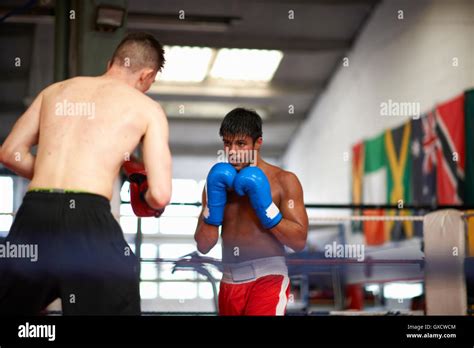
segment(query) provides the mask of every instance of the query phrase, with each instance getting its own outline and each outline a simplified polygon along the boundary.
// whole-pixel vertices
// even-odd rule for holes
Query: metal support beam
[[[69,76],[68,70],[69,38],[69,22],[70,0],[62,0],[56,2],[55,19],[55,38],[54,61],[54,81],[61,81],[67,79]]]

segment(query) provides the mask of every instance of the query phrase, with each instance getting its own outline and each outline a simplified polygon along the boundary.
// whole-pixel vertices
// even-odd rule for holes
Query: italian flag
[[[387,200],[387,163],[384,142],[384,133],[374,138],[364,141],[364,164],[363,191],[362,195],[364,204],[386,204]],[[379,245],[384,243],[386,239],[383,221],[365,221],[363,227],[367,245]],[[364,215],[369,216],[379,216],[385,214],[382,209],[364,210]]]

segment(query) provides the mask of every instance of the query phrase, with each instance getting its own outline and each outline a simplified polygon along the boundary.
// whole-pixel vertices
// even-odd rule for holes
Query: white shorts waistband
[[[226,283],[241,283],[253,281],[261,277],[269,275],[279,275],[288,276],[288,271],[285,259],[283,256],[278,256],[274,257],[270,257],[251,260],[238,263],[234,263],[224,264],[224,269],[222,281]]]

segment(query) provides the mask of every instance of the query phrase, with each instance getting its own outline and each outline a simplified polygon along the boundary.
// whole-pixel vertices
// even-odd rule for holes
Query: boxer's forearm
[[[19,152],[9,154],[7,153],[2,153],[0,157],[1,161],[4,165],[6,167],[15,173],[30,180],[31,180],[33,176],[34,170],[35,161],[36,157],[31,154],[30,152],[26,152],[23,154]]]
[[[269,230],[279,241],[281,243],[289,247],[295,251],[302,251],[306,245],[307,232],[305,228],[299,224],[290,220],[283,218],[277,225]]]
[[[219,236],[218,226],[211,225],[207,224],[201,220],[200,220],[195,233],[194,238],[197,243],[197,248],[200,253],[206,254],[217,244]]]
[[[155,195],[151,194],[150,190],[147,190],[145,194],[144,198],[147,204],[152,208],[157,210],[164,209],[169,203],[169,195],[163,195],[159,193]]]

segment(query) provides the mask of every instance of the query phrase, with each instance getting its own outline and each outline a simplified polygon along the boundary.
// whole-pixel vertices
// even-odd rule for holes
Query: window
[[[161,298],[166,299],[178,299],[182,300],[189,299],[193,299],[197,297],[197,284],[192,282],[164,282],[159,284],[159,294]]]
[[[153,235],[158,233],[159,229],[159,220],[154,218],[142,218],[141,223],[142,234],[148,234]]]
[[[6,236],[13,222],[13,179],[8,176],[0,176],[0,198],[1,196],[0,205],[0,236]]]
[[[423,287],[421,283],[398,283],[391,283],[384,286],[384,298],[401,299],[407,299],[419,296],[423,293]]]
[[[125,234],[136,234],[138,225],[138,221],[137,217],[133,216],[121,216],[120,219],[120,224]]]
[[[158,293],[158,284],[153,282],[144,282],[143,280],[140,284],[140,295],[142,299],[154,299],[157,297]]]
[[[140,222],[142,234],[141,257],[146,259],[153,258],[169,259],[170,262],[141,262],[141,277],[140,292],[143,300],[150,301],[159,300],[188,301],[208,301],[213,302],[213,291],[212,286],[208,279],[191,268],[187,269],[180,269],[173,271],[174,265],[173,261],[187,254],[197,251],[194,239],[194,234],[201,208],[197,203],[201,203],[201,196],[205,181],[198,181],[187,179],[173,179],[173,193],[171,203],[160,218],[141,218]],[[134,215],[129,202],[129,186],[127,182],[122,186],[120,194],[122,202],[120,209],[120,222],[128,242],[133,251],[135,250],[135,239],[138,228],[138,218]],[[220,243],[214,247],[206,257],[221,259]],[[220,280],[221,273],[214,267],[205,265],[215,279]],[[163,311],[162,302],[156,302],[156,309],[153,302],[153,310]]]
[[[204,299],[213,299],[214,295],[212,288],[212,285],[209,283],[199,283],[198,287],[198,291],[199,297],[203,298]]]
[[[199,197],[202,192],[198,192],[198,184],[195,180],[185,179],[172,179],[172,192],[171,203],[195,203],[200,201]]]
[[[141,257],[144,258],[155,258],[159,255],[157,255],[158,249],[157,245],[156,245],[152,243],[143,243],[140,250],[141,252]]]
[[[198,222],[198,217],[162,217],[160,220],[160,233],[165,234],[174,235],[172,234],[181,235],[193,235]]]
[[[156,264],[148,263],[143,263],[141,266],[141,279],[144,280],[151,280],[156,281],[158,278],[158,271],[157,266]]]

